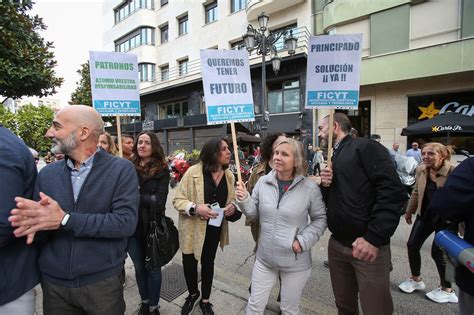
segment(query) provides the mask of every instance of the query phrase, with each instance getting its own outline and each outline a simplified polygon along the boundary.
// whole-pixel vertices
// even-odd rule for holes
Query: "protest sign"
[[[306,108],[328,108],[357,109],[359,98],[360,69],[362,42],[362,34],[348,34],[346,35],[328,35],[311,37],[309,43],[307,70],[307,89]]]
[[[249,63],[247,52],[242,50],[200,50],[201,62],[201,67],[207,114],[207,124],[220,124],[234,122],[246,122],[255,120],[253,98],[251,84]]]
[[[137,55],[129,54],[110,52],[98,52],[90,51],[90,72],[93,107],[103,116],[140,116],[139,82],[138,78]]]

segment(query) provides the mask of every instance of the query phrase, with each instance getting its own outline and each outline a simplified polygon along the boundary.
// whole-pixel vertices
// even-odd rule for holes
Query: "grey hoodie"
[[[312,267],[311,248],[319,239],[324,232],[327,226],[325,205],[319,188],[314,181],[301,175],[296,176],[289,188],[284,194],[279,202],[279,193],[275,170],[260,178],[253,190],[252,196],[237,203],[250,221],[259,220],[261,229],[258,241],[257,257],[262,263],[271,268],[276,268],[283,271],[303,271]],[[292,248],[293,241],[297,238],[302,248],[302,252],[296,255]]]

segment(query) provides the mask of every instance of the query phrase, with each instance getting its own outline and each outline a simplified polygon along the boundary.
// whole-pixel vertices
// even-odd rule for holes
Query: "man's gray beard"
[[[55,154],[61,153],[67,155],[69,155],[73,150],[77,148],[78,144],[78,140],[75,135],[75,131],[62,140],[55,140],[56,142],[51,149],[51,152]]]

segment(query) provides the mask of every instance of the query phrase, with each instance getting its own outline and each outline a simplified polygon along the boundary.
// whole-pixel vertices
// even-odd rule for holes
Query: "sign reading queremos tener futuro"
[[[90,58],[89,62],[90,68],[91,90],[92,91],[93,107],[103,116],[140,116],[139,82],[138,77],[137,56],[132,54],[109,52],[99,52],[89,51]]]
[[[242,50],[211,50],[200,50],[202,76],[203,80],[203,87],[205,95],[208,124],[219,124],[233,122],[246,122],[255,120],[253,98],[250,75],[248,56],[246,52]]]

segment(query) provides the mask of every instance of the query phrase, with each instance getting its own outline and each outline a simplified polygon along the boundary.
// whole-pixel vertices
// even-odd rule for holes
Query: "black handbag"
[[[162,266],[163,266],[170,262],[175,255],[179,248],[179,237],[177,228],[176,228],[172,219],[162,214],[157,215],[156,202],[155,196],[152,196],[151,200],[153,205],[153,209],[150,213],[150,221],[148,231],[146,237],[146,248],[145,267],[150,271],[160,270]]]

